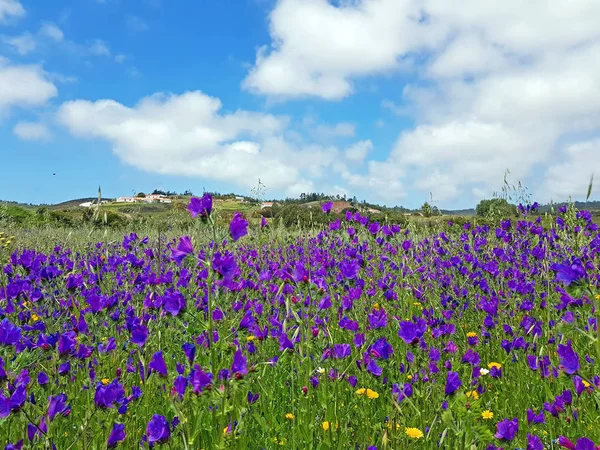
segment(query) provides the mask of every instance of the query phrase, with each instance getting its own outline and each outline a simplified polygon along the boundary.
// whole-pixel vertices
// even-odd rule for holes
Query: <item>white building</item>
[[[90,208],[92,206],[93,202],[89,201],[87,202],[82,203],[78,206],[86,208]]]
[[[133,203],[137,202],[137,198],[133,197],[120,197],[116,199],[117,204],[118,203]]]

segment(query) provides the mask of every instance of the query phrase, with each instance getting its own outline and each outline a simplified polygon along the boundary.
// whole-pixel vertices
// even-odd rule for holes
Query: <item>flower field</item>
[[[598,338],[600,235],[588,212],[563,207],[548,227],[524,214],[521,220],[504,220],[494,225],[448,224],[442,231],[425,237],[395,225],[373,222],[356,212],[331,222],[327,229],[301,233],[276,234],[264,220],[254,227],[237,213],[227,228],[216,225],[210,195],[191,200],[188,209],[197,222],[195,234],[168,240],[130,234],[117,242],[108,240],[77,249],[52,244],[46,248],[0,247],[3,265],[0,277],[0,443],[7,449],[260,449],[566,449],[591,450],[600,448],[600,342]]]

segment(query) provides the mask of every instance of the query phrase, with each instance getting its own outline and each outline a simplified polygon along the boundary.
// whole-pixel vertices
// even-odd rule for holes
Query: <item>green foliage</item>
[[[421,210],[421,211],[425,217],[431,217],[433,214],[433,209],[429,203],[427,202],[426,202],[422,205]]]
[[[510,218],[515,216],[516,212],[516,206],[511,204],[505,198],[494,198],[480,201],[476,208],[476,215],[482,218],[495,219]]]

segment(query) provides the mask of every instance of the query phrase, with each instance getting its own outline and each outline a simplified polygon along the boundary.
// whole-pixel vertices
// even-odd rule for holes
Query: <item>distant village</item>
[[[114,204],[125,203],[129,204],[136,203],[162,203],[169,204],[173,202],[168,195],[162,194],[143,194],[141,193],[136,196],[125,196],[119,197],[114,200],[101,200],[100,204]],[[345,201],[333,201],[331,210],[335,213],[341,213],[345,210],[353,207],[352,202]],[[260,203],[260,209],[271,208],[280,205],[280,202],[272,201],[264,201]],[[92,201],[87,201],[79,204],[80,207],[89,208],[98,204],[97,200]],[[362,211],[374,214],[381,214],[380,210],[371,207],[361,208]],[[305,203],[304,205],[309,208],[317,207],[320,208],[321,201]],[[235,200],[241,203],[247,203],[247,198],[240,196],[236,196]]]
[[[125,196],[116,198],[114,202],[106,200],[102,200],[99,204],[120,203],[172,203],[172,201],[167,195],[159,194],[150,194],[142,196]],[[79,204],[80,207],[89,208],[97,204],[97,201],[87,201]]]

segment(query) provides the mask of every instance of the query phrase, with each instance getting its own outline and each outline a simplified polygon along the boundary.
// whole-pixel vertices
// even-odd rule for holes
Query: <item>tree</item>
[[[516,207],[510,204],[506,199],[500,198],[495,198],[491,199],[485,199],[480,201],[476,208],[476,215],[479,217],[490,218],[494,219],[511,217],[515,215]]]
[[[426,217],[431,217],[433,214],[433,209],[429,203],[427,202],[426,202],[422,205],[421,210],[422,214]]]
[[[146,197],[145,193],[141,192],[140,191],[137,195],[137,197],[141,198],[145,198]]]

